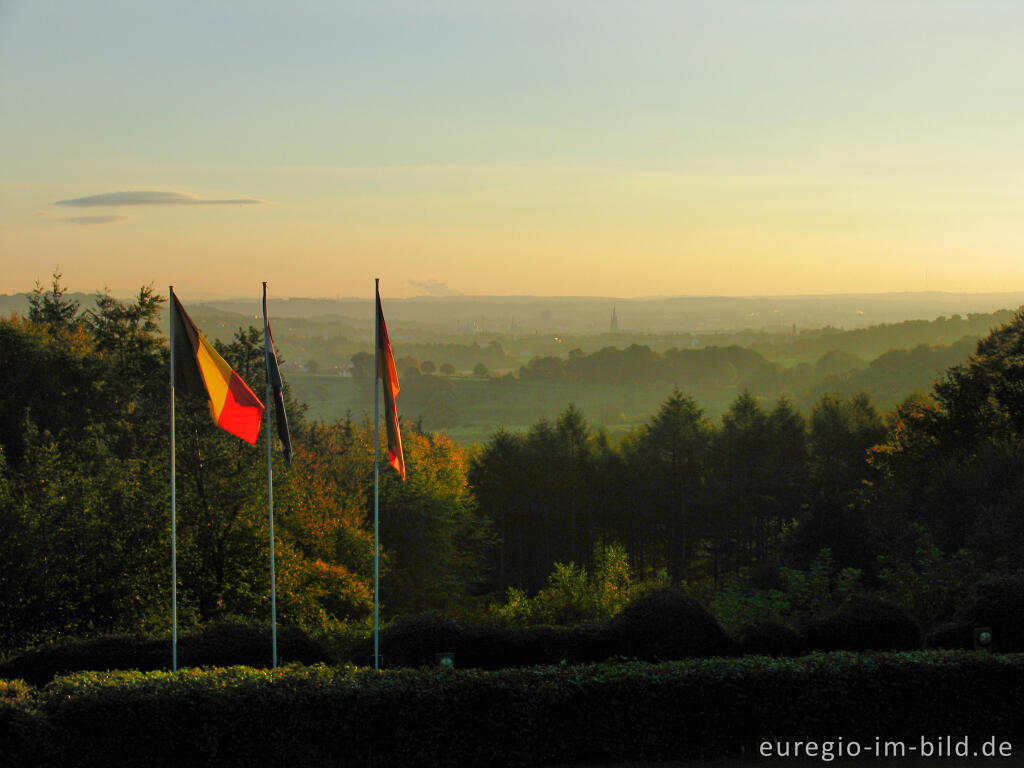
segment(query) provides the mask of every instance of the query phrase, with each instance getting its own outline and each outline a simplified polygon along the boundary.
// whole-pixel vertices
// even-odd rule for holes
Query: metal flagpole
[[[373,379],[374,383],[374,669],[379,671],[380,665],[379,642],[379,400],[380,386],[378,382],[380,366],[379,354],[380,346],[380,325],[379,302],[376,298],[379,294],[379,278],[375,278],[375,302],[374,306],[375,318],[375,346]]]
[[[176,596],[176,504],[175,447],[175,364],[174,343],[175,311],[173,286],[169,286],[170,319],[169,341],[170,349],[170,432],[171,454],[170,460],[171,478],[171,555],[172,577],[172,671],[177,672],[178,650]]]
[[[263,303],[265,332],[266,399],[268,411],[266,422],[267,447],[268,487],[269,515],[270,558],[272,649],[273,668],[277,668],[278,662],[276,618],[276,589],[274,523],[273,504],[272,443],[271,419],[269,413],[272,400],[270,364],[269,356],[272,352],[267,315],[266,298],[266,289],[267,283],[263,281]]]

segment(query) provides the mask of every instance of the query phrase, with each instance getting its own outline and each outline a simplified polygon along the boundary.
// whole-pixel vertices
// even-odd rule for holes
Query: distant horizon
[[[1024,288],[1018,290],[986,291],[953,291],[933,290],[911,291],[850,291],[838,292],[741,294],[709,293],[649,295],[630,296],[586,294],[479,294],[457,293],[441,296],[426,294],[388,296],[382,291],[382,298],[391,301],[429,300],[450,301],[464,299],[537,299],[570,300],[647,301],[660,301],[676,299],[798,299],[811,298],[816,299],[874,297],[969,297],[1024,296]],[[270,301],[300,300],[340,302],[347,301],[371,301],[373,297],[372,289],[368,295],[306,296],[302,295],[274,296],[270,294]],[[246,301],[260,298],[262,294],[255,290],[252,294],[191,292],[189,297],[196,301]],[[94,296],[104,289],[80,289],[65,284],[68,294]],[[111,290],[110,294],[115,298],[122,300],[137,296],[139,288],[132,290]],[[11,298],[32,293],[31,289],[9,293],[0,293],[0,297]],[[165,294],[166,286],[162,292],[156,285],[144,284],[139,287],[150,286],[161,295]],[[182,298],[182,291],[176,288],[176,293]],[[49,287],[50,283],[45,283],[44,288]]]

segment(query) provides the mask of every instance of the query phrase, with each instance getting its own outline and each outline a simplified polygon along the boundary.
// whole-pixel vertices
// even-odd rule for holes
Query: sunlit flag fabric
[[[265,325],[265,353],[267,377],[270,384],[274,400],[277,430],[286,462],[290,467],[292,456],[292,450],[286,412],[283,397],[283,383],[278,363],[272,332],[270,326],[267,309],[266,283],[263,287],[263,309]]]
[[[204,396],[208,399],[213,420],[220,427],[251,444],[257,441],[264,406],[247,385],[199,331],[172,291],[172,321],[174,325],[175,387],[193,395]]]
[[[376,294],[377,344],[378,377],[382,380],[385,399],[385,416],[388,438],[389,463],[399,472],[403,480],[407,479],[397,412],[396,398],[400,391],[396,368],[389,338],[381,307],[379,289]]]

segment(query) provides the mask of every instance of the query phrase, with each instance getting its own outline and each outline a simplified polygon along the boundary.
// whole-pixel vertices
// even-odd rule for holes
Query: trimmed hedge
[[[433,666],[436,653],[455,652],[457,667],[495,670],[514,667],[564,663],[595,663],[614,657],[626,657],[649,661],[675,660],[694,657],[726,656],[736,652],[737,647],[710,612],[697,600],[673,588],[664,588],[647,594],[630,604],[607,624],[566,627],[542,626],[525,629],[514,629],[496,625],[466,625],[436,614],[426,614],[400,619],[382,631],[380,639],[382,666],[389,668]],[[370,665],[373,657],[373,639],[369,638],[357,647],[352,659],[357,664]]]
[[[798,656],[804,651],[804,641],[798,632],[785,625],[773,622],[764,621],[751,623],[740,628],[735,634],[735,639],[738,644],[742,654],[751,655],[786,656]]]
[[[813,619],[802,624],[799,631],[808,650],[829,651],[838,650],[855,651],[916,650],[922,646],[921,630],[905,610],[890,602],[870,597],[861,597],[854,600],[832,615]]]
[[[0,678],[21,679],[35,685],[43,685],[58,675],[90,670],[136,669],[146,671],[171,669],[171,637],[156,638],[146,635],[113,635],[90,639],[68,641],[37,646],[12,656],[0,663]],[[234,624],[217,624],[179,636],[179,667],[245,665],[255,667],[272,666],[272,654],[269,628]],[[278,629],[278,653],[280,662],[333,663],[337,660],[324,645],[312,639],[299,629],[287,627]]]
[[[316,667],[270,671],[241,668],[155,672],[84,673],[58,679],[26,700],[8,705],[48,731],[27,737],[19,720],[0,717],[0,744],[21,744],[21,753],[7,756],[9,765],[31,765],[46,759],[48,749],[54,766],[277,766],[327,764],[341,766],[522,766],[556,763],[686,759],[755,754],[764,740],[902,739],[914,744],[927,734],[1007,740],[1020,747],[1024,726],[1018,707],[1024,698],[1024,657],[951,652],[859,655],[844,653],[785,659],[758,657],[699,659],[655,665],[640,662],[484,672],[479,670],[373,672],[365,669]]]
[[[736,647],[715,618],[698,600],[674,588],[669,587],[652,591],[632,602],[610,621],[608,626],[612,642],[620,655],[649,661],[672,660],[695,657],[725,656],[736,652]]]
[[[434,666],[437,653],[455,652],[457,667],[493,670],[515,667],[604,661],[615,653],[609,633],[603,626],[554,627],[542,626],[525,629],[514,629],[495,624],[467,625],[436,614],[424,614],[398,620],[381,631],[380,641],[382,664],[386,668]],[[373,642],[372,637],[358,644],[351,661],[366,666],[373,664]]]
[[[973,648],[973,627],[991,626],[993,636],[993,650],[1000,652],[1024,652],[1024,571],[983,581],[975,587],[969,600],[956,614],[958,623],[972,627],[971,642]]]

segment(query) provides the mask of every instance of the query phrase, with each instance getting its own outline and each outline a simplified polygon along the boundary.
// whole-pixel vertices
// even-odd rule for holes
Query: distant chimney
[[[619,332],[619,325],[615,307],[613,305],[613,310],[611,315],[610,328],[610,332],[615,333]]]

